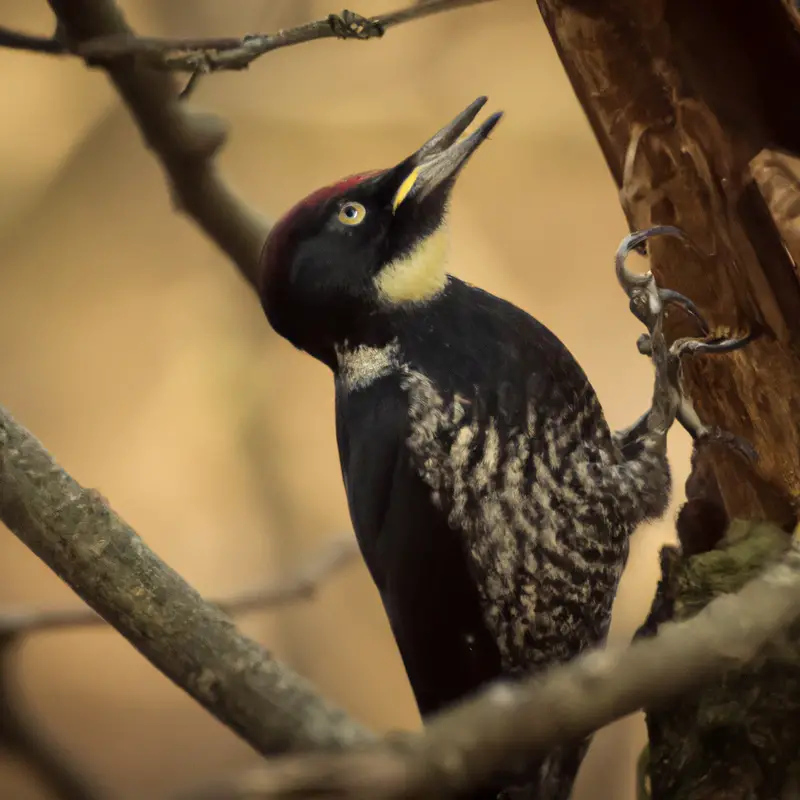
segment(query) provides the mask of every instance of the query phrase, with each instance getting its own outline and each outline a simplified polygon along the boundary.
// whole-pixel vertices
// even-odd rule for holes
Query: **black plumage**
[[[664,513],[670,490],[664,431],[641,426],[613,435],[585,373],[556,336],[520,308],[445,273],[443,239],[449,193],[459,170],[500,118],[495,114],[467,138],[458,139],[483,104],[482,97],[408,159],[393,169],[351,178],[315,193],[297,206],[274,228],[265,248],[261,294],[265,312],[276,331],[329,366],[335,375],[337,440],[351,517],[364,559],[378,588],[423,718],[498,678],[515,678],[571,658],[606,639],[616,588],[628,555],[629,537],[640,521]],[[567,798],[587,743],[559,751],[504,783],[524,786],[503,796],[545,800]],[[499,785],[474,797],[497,797]]]
[[[627,558],[629,536],[642,520],[663,513],[669,498],[669,473],[664,450],[640,448],[635,459],[625,460],[606,423],[595,394],[582,369],[550,331],[515,306],[451,277],[436,303],[386,316],[386,345],[342,350],[336,383],[337,437],[351,516],[364,557],[379,590],[423,717],[496,677],[517,677],[570,658],[606,639],[617,585]],[[559,786],[570,787],[574,775],[560,775],[560,764],[552,763],[550,778]],[[358,361],[371,364],[369,385],[359,385]],[[551,791],[528,796],[553,799],[568,795]],[[573,751],[566,752],[569,772],[577,767]],[[351,369],[357,388],[347,386]]]

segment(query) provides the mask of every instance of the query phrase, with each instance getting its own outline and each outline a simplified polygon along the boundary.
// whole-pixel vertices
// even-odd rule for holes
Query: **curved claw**
[[[751,332],[743,337],[720,337],[706,341],[694,339],[684,339],[675,341],[670,349],[671,354],[681,358],[685,353],[694,354],[717,354],[733,352],[746,346],[758,337],[758,333]]]
[[[670,356],[681,358],[685,355],[704,354],[718,354],[729,353],[741,349],[759,337],[759,332],[751,332],[743,337],[738,338],[730,337],[719,337],[705,341],[693,338],[684,338],[675,340],[669,349]],[[643,355],[652,356],[652,341],[649,334],[645,333],[639,336],[636,343],[638,352]]]
[[[625,292],[630,296],[635,289],[647,286],[653,280],[650,272],[640,275],[629,270],[625,264],[626,259],[630,252],[639,249],[643,243],[654,236],[667,235],[679,238],[684,241],[690,241],[686,233],[675,226],[662,225],[631,233],[623,239],[618,248],[615,258],[615,270],[618,281]]]
[[[708,324],[695,304],[691,299],[673,290],[667,289],[660,289],[659,294],[663,304],[670,304],[675,305],[681,308],[697,322],[701,329],[703,335],[707,335],[710,329]]]
[[[728,353],[745,346],[759,336],[759,332],[751,332],[743,337],[709,337],[709,326],[693,302],[678,292],[659,288],[651,272],[638,275],[625,268],[625,260],[630,251],[639,249],[647,239],[657,235],[670,235],[681,239],[694,249],[699,250],[683,231],[673,226],[658,226],[631,234],[621,242],[616,255],[615,265],[618,282],[629,297],[630,310],[649,330],[636,341],[640,353],[652,357],[656,375],[651,409],[629,428],[615,434],[615,439],[623,454],[631,443],[650,437],[662,447],[669,427],[676,420],[688,431],[697,446],[703,443],[718,443],[730,448],[748,461],[755,462],[758,457],[754,448],[748,441],[730,432],[704,425],[681,386],[681,359],[684,355],[697,353],[710,354]],[[664,311],[667,304],[678,305],[698,322],[705,338],[685,338],[677,340],[670,346],[666,345],[663,332]]]

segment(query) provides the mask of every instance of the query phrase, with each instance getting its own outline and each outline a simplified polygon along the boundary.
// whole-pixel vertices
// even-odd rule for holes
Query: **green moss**
[[[675,620],[681,620],[693,616],[716,596],[737,591],[760,572],[770,563],[780,558],[789,545],[789,537],[786,532],[769,523],[734,520],[725,537],[714,550],[678,562],[670,579],[675,600]]]
[[[766,650],[759,661],[745,669],[724,675],[718,682],[663,709],[648,710],[650,797],[654,800],[778,800],[800,770],[800,626],[789,631],[784,639]],[[791,537],[772,524],[735,521],[716,550],[671,562],[667,579],[676,621],[691,617],[718,595],[734,592],[783,554]]]

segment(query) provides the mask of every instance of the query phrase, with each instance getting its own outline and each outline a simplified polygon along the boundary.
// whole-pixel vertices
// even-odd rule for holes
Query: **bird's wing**
[[[417,471],[433,492],[451,527],[460,533],[488,625],[499,645],[505,673],[528,672],[571,657],[605,637],[615,589],[627,554],[629,531],[618,522],[614,495],[592,481],[611,465],[612,454],[596,437],[609,437],[591,385],[569,386],[542,373],[527,381],[482,380],[479,392],[462,388],[459,393],[441,391],[442,377],[436,382],[420,372],[407,380],[412,414],[409,444]]]
[[[475,583],[464,555],[460,532],[450,529],[442,512],[432,503],[430,490],[412,466],[406,443],[408,425],[406,397],[399,383],[387,380],[351,395],[337,394],[337,434],[351,517],[365,561],[377,586],[422,715],[427,715],[464,696],[501,672],[497,645],[485,625]]]

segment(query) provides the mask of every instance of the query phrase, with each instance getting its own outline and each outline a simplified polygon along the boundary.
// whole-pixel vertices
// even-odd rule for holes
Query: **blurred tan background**
[[[99,488],[157,552],[208,596],[224,596],[289,570],[331,537],[350,530],[334,438],[332,381],[327,371],[271,334],[254,299],[230,266],[192,225],[172,211],[161,173],[101,74],[72,61],[0,51],[0,255],[0,399],[83,484]],[[208,77],[190,102],[230,118],[233,133],[221,161],[230,180],[253,205],[273,216],[309,191],[348,173],[395,164],[480,93],[508,113],[461,179],[453,202],[454,272],[527,308],[559,334],[590,374],[613,426],[624,426],[647,407],[652,368],[634,349],[640,330],[614,280],[611,257],[626,230],[611,180],[531,0],[501,0],[496,4],[451,13],[393,30],[380,42],[324,41],[276,52],[255,63],[249,71]],[[253,762],[253,753],[164,679],[112,631],[40,635],[26,644],[17,663],[24,700],[45,729],[112,798],[158,797]],[[375,591],[360,563],[332,579],[315,601],[285,611],[247,616],[241,624],[358,717],[378,729],[415,728],[419,721]],[[122,5],[141,32],[170,35],[234,35],[292,25],[340,9],[320,0],[128,0]],[[576,800],[633,799],[634,763],[643,742],[643,723],[637,716],[598,735],[581,774]],[[74,608],[78,600],[9,534],[0,535],[0,604]],[[674,506],[663,524],[638,531],[616,610],[614,636],[626,641],[647,612],[656,580],[656,551],[671,535]],[[44,1],[0,0],[0,21],[16,28],[49,34],[53,25]],[[21,769],[0,756],[0,798],[28,800],[47,797]],[[679,431],[671,437],[676,496],[679,500],[688,465],[688,439]],[[368,15],[393,7],[393,3],[362,0],[356,10]]]

